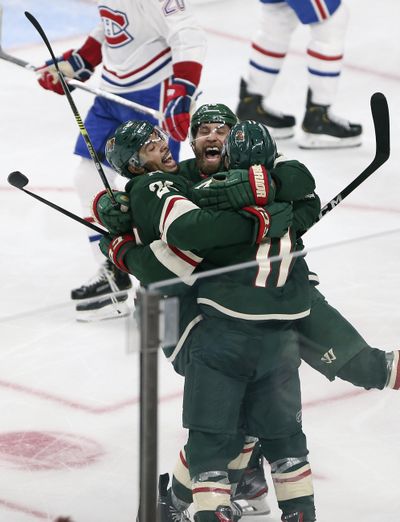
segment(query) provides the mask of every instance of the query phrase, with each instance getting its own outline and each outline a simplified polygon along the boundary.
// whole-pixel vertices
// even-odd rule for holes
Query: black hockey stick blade
[[[10,173],[7,179],[8,183],[15,187],[19,189],[21,189],[26,186],[29,182],[29,179],[19,171],[15,171],[11,173]]]
[[[8,180],[9,184],[21,190],[32,197],[56,210],[61,213],[80,223],[104,236],[108,236],[108,232],[102,229],[94,224],[89,222],[82,218],[36,194],[35,194],[24,188],[29,182],[29,179],[23,174],[19,171],[14,171],[8,175],[7,182]]]
[[[322,208],[318,220],[320,220],[325,214],[329,212],[351,193],[372,174],[390,158],[390,124],[388,104],[385,96],[381,92],[377,92],[372,95],[370,102],[371,109],[374,126],[376,144],[375,155],[371,163],[347,186],[325,205]]]

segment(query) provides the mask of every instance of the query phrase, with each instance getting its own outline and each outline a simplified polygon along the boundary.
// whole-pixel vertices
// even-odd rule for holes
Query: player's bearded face
[[[195,138],[193,141],[193,149],[197,160],[197,164],[202,174],[211,175],[220,170],[221,158],[221,154],[224,142],[230,130],[229,126],[221,123],[202,123],[199,127]]]
[[[157,132],[153,132],[143,147],[140,149],[139,156],[141,164],[149,171],[161,170],[165,172],[177,172],[178,166],[176,162],[173,158],[166,139]]]

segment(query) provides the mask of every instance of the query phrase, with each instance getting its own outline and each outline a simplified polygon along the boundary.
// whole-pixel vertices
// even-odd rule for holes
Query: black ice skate
[[[240,506],[244,515],[258,516],[259,515],[268,515],[271,511],[267,502],[268,486],[265,479],[263,464],[263,459],[260,458],[257,467],[251,468],[247,468],[244,472],[242,477],[236,489],[236,493],[233,498],[234,502]]]
[[[305,516],[303,512],[299,512],[298,511],[291,513],[282,515],[281,521],[284,522],[313,522],[315,521],[315,517],[309,518],[305,518]]]
[[[282,139],[289,138],[294,136],[294,129],[296,122],[293,116],[283,114],[270,108],[264,108],[262,102],[262,95],[250,94],[247,90],[247,83],[241,78],[240,89],[240,100],[237,108],[236,113],[240,120],[254,120],[263,123],[268,127],[271,134],[275,139]]]
[[[186,510],[185,511],[186,504],[181,511],[175,506],[172,500],[172,492],[171,488],[168,488],[169,478],[169,474],[162,474],[159,478],[159,486],[158,484],[159,494],[157,506],[158,516],[159,522],[190,522],[190,519]]]
[[[127,291],[132,287],[132,283],[128,274],[118,269],[107,259],[93,279],[86,284],[71,291],[71,299],[82,301],[76,306],[77,316],[77,320],[86,322],[127,316],[130,313],[129,308],[125,302],[128,297]],[[116,293],[116,295],[109,295]]]
[[[215,514],[220,522],[238,522],[241,518],[243,514],[241,508],[234,502],[229,506],[219,506],[216,511]],[[194,517],[194,521],[197,522],[199,521],[199,516],[195,514]]]
[[[311,149],[336,148],[355,147],[361,144],[362,125],[357,124],[353,124],[344,119],[339,118],[333,115],[330,111],[330,106],[326,105],[320,105],[313,103],[311,99],[312,93],[309,88],[307,96],[307,101],[306,112],[303,120],[301,132],[298,143],[300,148]]]

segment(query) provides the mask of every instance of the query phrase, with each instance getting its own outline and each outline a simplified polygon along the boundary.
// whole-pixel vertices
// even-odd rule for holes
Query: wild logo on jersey
[[[116,11],[104,6],[99,7],[99,11],[104,27],[104,31],[107,44],[111,47],[119,47],[125,45],[134,39],[127,30],[129,24],[128,19],[126,14],[120,11]]]

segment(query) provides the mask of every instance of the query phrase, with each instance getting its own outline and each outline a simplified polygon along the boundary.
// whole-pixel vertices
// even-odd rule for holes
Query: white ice
[[[77,160],[71,152],[79,129],[65,98],[44,91],[37,86],[33,73],[1,61],[0,108],[0,220],[1,242],[0,275],[1,286],[0,317],[0,521],[13,522],[48,521],[61,514],[72,516],[76,522],[132,522],[136,517],[138,493],[138,371],[137,334],[124,319],[86,324],[75,322],[74,306],[69,299],[69,290],[87,280],[95,270],[83,227],[8,185],[7,174],[18,169],[31,180],[27,188],[74,212],[81,213],[71,176]],[[281,143],[282,152],[305,162],[314,174],[323,203],[331,199],[364,169],[374,156],[374,134],[368,102],[375,90],[386,94],[391,112],[392,152],[390,160],[305,236],[309,266],[320,274],[322,292],[359,330],[371,345],[388,350],[399,347],[399,290],[400,217],[398,167],[400,160],[400,50],[398,32],[400,5],[393,0],[373,4],[355,0],[348,2],[351,13],[344,70],[335,109],[336,113],[364,125],[363,145],[357,149],[313,152],[298,149],[294,140]],[[311,464],[315,475],[315,498],[320,522],[399,520],[400,506],[398,470],[400,462],[400,393],[390,390],[366,392],[341,381],[330,383],[303,364],[301,369],[304,406],[304,428],[308,438]],[[207,31],[209,48],[202,82],[202,103],[222,101],[235,109],[240,78],[246,68],[250,39],[257,27],[257,0],[197,0],[195,6],[201,24]],[[160,356],[159,471],[171,471],[187,435],[181,427],[182,380]],[[271,102],[279,109],[302,118],[306,92],[305,49],[308,31],[299,27]],[[45,47],[32,39],[23,45],[10,45],[6,50],[37,65],[49,58]],[[57,53],[82,43],[83,34],[61,33],[52,42]],[[77,91],[73,94],[80,113],[84,116],[92,101],[91,95]],[[46,8],[46,2],[17,1],[13,9],[28,10]],[[278,522],[279,516],[273,493],[269,494],[273,512],[265,521]],[[190,155],[188,144],[184,144],[183,157]],[[66,17],[72,3],[65,1]],[[24,35],[25,26],[17,28]]]

